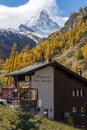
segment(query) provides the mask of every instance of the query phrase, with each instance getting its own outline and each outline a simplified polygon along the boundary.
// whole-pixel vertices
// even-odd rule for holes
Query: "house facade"
[[[85,128],[87,123],[87,79],[85,79],[81,76],[73,72],[65,67],[54,61],[52,61],[52,62],[40,64],[32,65],[11,73],[6,76],[13,76],[15,80],[16,87],[18,90],[18,98],[21,102],[23,104],[27,103],[28,105],[29,103],[29,111],[39,114],[42,116],[46,116],[50,119],[62,121],[66,122],[66,121],[69,116],[73,116],[75,123],[76,126]]]

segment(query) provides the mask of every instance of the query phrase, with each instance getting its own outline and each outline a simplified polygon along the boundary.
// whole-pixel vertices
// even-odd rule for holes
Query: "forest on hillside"
[[[13,71],[17,70],[26,66],[41,62],[42,57],[45,61],[47,61],[53,58],[56,54],[60,54],[64,51],[68,49],[72,46],[73,47],[79,43],[79,41],[80,43],[82,38],[87,32],[87,19],[82,19],[71,29],[66,32],[67,33],[62,33],[62,31],[61,30],[51,35],[44,41],[38,44],[37,46],[30,50],[29,45],[27,45],[22,49],[20,53],[17,50],[17,45],[18,44],[14,43],[10,56],[6,61],[4,65],[5,73],[9,73]],[[78,59],[76,60],[87,59],[87,41],[84,40],[81,45],[78,51],[77,50],[76,59]],[[5,81],[6,84],[8,84],[12,82],[12,79],[8,78],[6,78]],[[86,67],[85,67],[87,70],[87,63],[86,61]],[[75,70],[75,68],[72,69]]]
[[[5,74],[6,74],[19,69],[33,64],[40,63],[43,58],[45,62],[53,59],[56,55],[61,56],[61,54],[67,50],[71,47],[73,47],[73,48],[80,43],[81,43],[74,57],[77,61],[85,59],[84,66],[84,71],[87,71],[87,38],[87,17],[85,17],[83,18],[77,22],[76,23],[72,28],[68,29],[64,32],[63,33],[62,29],[49,36],[47,39],[42,41],[36,46],[31,49],[30,49],[29,45],[24,46],[20,53],[19,51],[18,53],[17,43],[14,43],[12,49],[12,50],[9,57],[4,62],[1,58],[0,61],[0,67],[1,73],[3,69]],[[12,78],[6,77],[4,81],[5,84],[9,84],[14,81],[13,80]],[[77,67],[79,66],[75,66],[75,67],[71,69],[75,72],[77,72]],[[65,65],[67,67],[67,65],[66,64],[62,64]],[[71,68],[68,67],[70,70]]]

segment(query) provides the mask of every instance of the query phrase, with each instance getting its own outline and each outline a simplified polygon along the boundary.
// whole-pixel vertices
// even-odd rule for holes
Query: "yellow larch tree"
[[[13,46],[10,56],[6,61],[5,66],[6,75],[8,73],[9,73],[18,69],[16,63],[17,65],[17,60],[16,59],[18,55],[17,48],[17,44],[15,43],[14,42]],[[7,77],[5,80],[5,84],[9,84],[13,82],[13,78],[11,77]]]
[[[86,43],[82,50],[84,58],[87,59],[87,43]]]

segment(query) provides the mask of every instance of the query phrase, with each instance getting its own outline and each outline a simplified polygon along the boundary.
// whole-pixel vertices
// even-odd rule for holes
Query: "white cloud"
[[[16,28],[22,23],[24,23],[29,20],[31,16],[35,13],[36,13],[37,10],[46,9],[49,13],[51,18],[52,17],[55,21],[59,22],[58,21],[62,23],[60,24],[63,24],[65,20],[63,19],[65,18],[61,18],[56,15],[59,15],[61,12],[58,7],[56,3],[56,0],[30,0],[29,2],[24,5],[17,7],[9,7],[1,5],[0,6],[0,28]]]

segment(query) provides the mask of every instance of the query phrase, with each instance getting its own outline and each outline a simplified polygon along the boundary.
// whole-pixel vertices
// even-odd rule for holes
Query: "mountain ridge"
[[[8,58],[12,48],[13,44],[16,42],[18,47],[18,51],[21,51],[22,48],[28,44],[29,44],[30,48],[34,47],[35,45],[36,47],[36,43],[31,39],[25,35],[24,34],[20,34],[17,30],[9,29],[0,29],[0,56],[3,60],[4,59]]]
[[[47,11],[45,10],[43,10],[33,16],[31,20],[26,22],[25,24],[21,24],[19,27],[19,30],[22,32],[29,33],[29,32],[34,34],[35,33],[39,34],[39,36],[43,37],[41,38],[46,37],[59,29],[61,28],[59,26],[56,22],[52,21],[52,20],[49,15]]]
[[[80,8],[78,12],[71,12],[69,19],[66,21],[64,27],[61,29],[62,33],[68,32],[66,31],[69,30],[73,28],[78,21],[79,23],[79,20],[84,19],[87,17],[87,7],[83,7],[85,8]]]
[[[0,56],[3,60],[4,59],[8,58],[12,47],[14,42],[16,42],[18,44],[18,48],[19,52],[26,44],[29,44],[30,48],[34,47],[38,43],[44,39],[44,37],[46,37],[50,34],[54,32],[58,29],[59,29],[59,27],[56,23],[51,20],[49,15],[47,11],[43,10],[39,12],[34,16],[36,17],[31,17],[33,18],[29,21],[27,21],[25,25],[21,24],[17,30],[13,29],[14,28],[4,29],[0,29]]]

